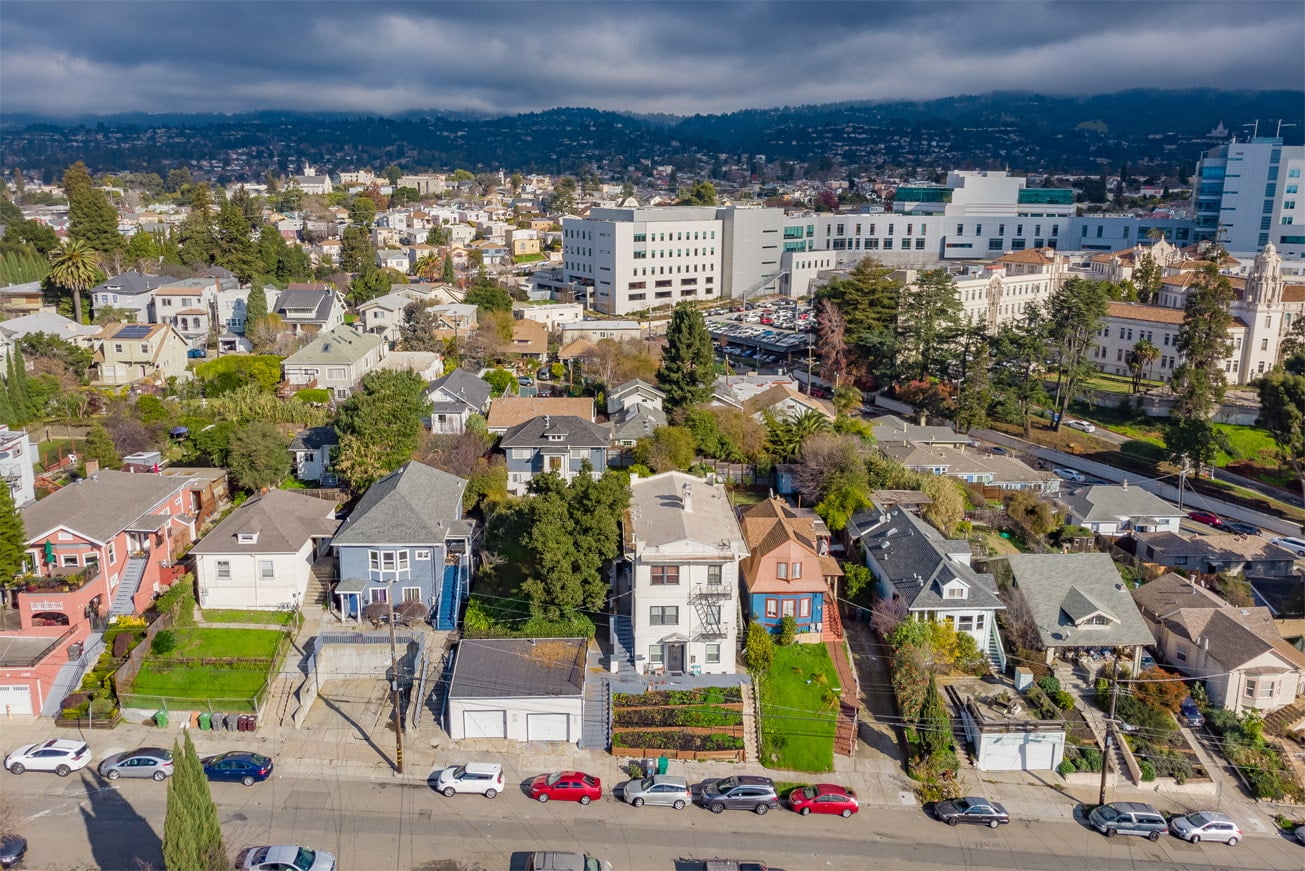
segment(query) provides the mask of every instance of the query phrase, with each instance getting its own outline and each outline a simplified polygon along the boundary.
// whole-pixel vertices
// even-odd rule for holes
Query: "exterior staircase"
[[[61,667],[45,698],[44,705],[40,712],[42,716],[57,716],[61,709],[63,699],[80,687],[83,676],[91,669],[103,651],[104,647],[102,630],[97,630],[92,632],[83,645],[83,653],[77,660],[68,662]]]
[[[310,569],[310,574],[306,587],[302,609],[306,612],[310,609],[325,607],[331,604],[329,600],[331,585],[334,579],[335,571],[334,559],[328,556],[315,560]]]
[[[456,629],[461,601],[460,565],[454,564],[445,566],[437,612],[435,628],[442,631],[450,631]]]
[[[586,676],[582,706],[581,734],[578,745],[581,749],[605,751],[609,749],[611,726],[611,691],[608,679],[600,673],[589,671]]]
[[[994,624],[989,631],[987,651],[985,651],[994,672],[999,675],[1004,675],[1006,668],[1007,658],[997,629]]]
[[[628,670],[634,668],[634,635],[632,623],[630,617],[620,614],[611,616],[613,630],[612,635],[612,659],[617,663],[620,670]]]
[[[146,557],[130,557],[128,561],[123,575],[110,603],[109,617],[111,621],[114,617],[134,615],[135,611],[133,600],[142,582],[148,561]]]
[[[1305,698],[1298,698],[1295,704],[1274,711],[1266,716],[1264,722],[1264,731],[1268,734],[1281,737],[1287,737],[1291,732],[1305,729]]]
[[[859,700],[859,686],[848,656],[845,641],[826,641],[826,646],[838,674],[842,691],[839,696],[839,707],[834,744],[834,752],[839,755],[850,756],[854,755],[858,730]]]
[[[742,684],[740,688],[744,707],[743,719],[744,725],[744,746],[745,756],[744,761],[748,763],[759,763],[759,721],[755,701],[755,687],[750,684]]]

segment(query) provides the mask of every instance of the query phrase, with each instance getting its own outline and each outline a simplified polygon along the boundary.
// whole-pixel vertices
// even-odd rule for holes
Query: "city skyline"
[[[856,100],[922,99],[1010,90],[1069,96],[1107,93],[1132,88],[1300,89],[1305,81],[1305,13],[1293,0],[1179,3],[1045,2],[592,4],[582,3],[385,4],[268,2],[156,3],[11,2],[0,13],[0,112],[63,116],[141,112],[344,111],[383,115],[426,109],[503,114],[566,106],[676,115]]]

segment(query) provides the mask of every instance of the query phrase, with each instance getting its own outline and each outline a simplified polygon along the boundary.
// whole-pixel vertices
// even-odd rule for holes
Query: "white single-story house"
[[[198,583],[200,608],[275,610],[298,607],[302,603],[315,559],[329,552],[330,541],[339,524],[335,519],[335,502],[283,490],[271,490],[245,502],[221,522],[192,549]]]
[[[498,738],[519,741],[550,741],[576,743],[580,736],[588,640],[583,638],[553,638],[545,639],[463,639],[458,645],[448,692],[444,727],[451,739]]]

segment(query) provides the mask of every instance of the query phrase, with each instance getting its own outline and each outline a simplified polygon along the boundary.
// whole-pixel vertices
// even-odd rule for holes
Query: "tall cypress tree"
[[[444,283],[452,285],[456,282],[456,276],[451,252],[445,256],[443,266],[443,273],[442,278]]]
[[[10,488],[0,481],[0,585],[17,574],[22,570],[25,555],[26,533],[21,517],[15,506]]]
[[[714,358],[711,339],[702,314],[692,303],[686,301],[677,304],[666,334],[667,341],[657,378],[667,396],[666,405],[671,411],[704,402],[711,394],[711,386],[714,379]]]
[[[7,373],[6,380],[4,385],[0,385],[0,423],[14,428],[18,425],[9,402],[8,395],[8,390]]]
[[[28,396],[25,362],[18,347],[14,346],[9,357],[6,384],[9,404],[13,418],[20,425],[33,419]]]
[[[223,203],[218,214],[215,244],[215,262],[233,272],[242,283],[249,283],[254,279],[260,264],[259,254],[252,239],[249,222],[239,203],[230,199]]]
[[[225,867],[229,861],[223,841],[217,809],[212,799],[208,782],[188,731],[185,731],[182,742],[173,742],[174,773],[168,784],[167,804],[163,835],[163,851],[166,870],[171,871],[192,871]]]

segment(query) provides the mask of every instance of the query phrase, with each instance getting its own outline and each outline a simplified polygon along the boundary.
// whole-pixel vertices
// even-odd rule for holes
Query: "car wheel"
[[[952,816],[954,817],[949,817],[946,821],[949,826],[958,826],[960,821],[958,817]]]
[[[65,764],[61,764],[55,768],[55,773],[60,777],[67,777],[71,773],[71,769]]]
[[[846,808],[841,811],[841,816],[844,818],[849,818],[852,814],[851,809]]]
[[[756,815],[765,815],[770,809],[768,805],[763,804],[756,806],[755,810]]]
[[[641,797],[635,797],[631,802],[632,805],[637,808],[645,806],[645,799]],[[679,803],[681,807],[683,803]]]
[[[804,816],[809,815],[811,811],[810,807],[805,806],[800,808],[798,812]]]
[[[112,780],[116,780],[120,778],[120,772],[115,769],[111,769],[106,775],[107,779]]]
[[[1194,834],[1188,839],[1191,844],[1196,844],[1200,843],[1201,839],[1200,834]]]
[[[988,821],[988,826],[994,829],[998,827],[999,821],[995,819]]]
[[[713,814],[718,814],[723,813],[725,808],[723,804],[724,803],[716,802],[711,804],[709,808]]]
[[[161,782],[165,780],[167,775],[161,771],[156,771],[152,776],[156,782]],[[116,780],[117,773],[116,771],[112,774]]]
[[[1117,834],[1117,829],[1112,827],[1108,827],[1104,833],[1106,837],[1111,838],[1115,837]]]
[[[26,770],[24,766],[20,763],[15,762],[11,765],[9,770],[15,775],[19,775],[23,774]]]
[[[456,790],[452,786],[446,787],[443,791],[443,795],[447,797],[452,797],[456,794]]]
[[[682,800],[677,800],[672,805],[673,809],[678,810],[682,810],[687,804]],[[642,805],[642,798],[637,801]]]
[[[1156,831],[1151,831],[1147,836],[1149,841],[1156,842],[1160,839],[1160,832]],[[1199,836],[1195,836],[1193,840],[1194,843],[1199,840]]]
[[[241,779],[242,784],[247,787],[251,787],[255,782],[253,776],[246,775]]]
[[[1239,839],[1235,836],[1228,839],[1226,843],[1230,847],[1234,846],[1238,843]]]
[[[491,788],[486,790],[484,794],[486,798],[492,799],[495,798],[498,793],[496,789]]]
[[[545,793],[541,793],[537,798],[540,803],[544,803],[548,802],[550,798],[549,794]]]
[[[587,795],[580,797],[579,802],[582,805],[587,805],[591,802],[591,798]]]

